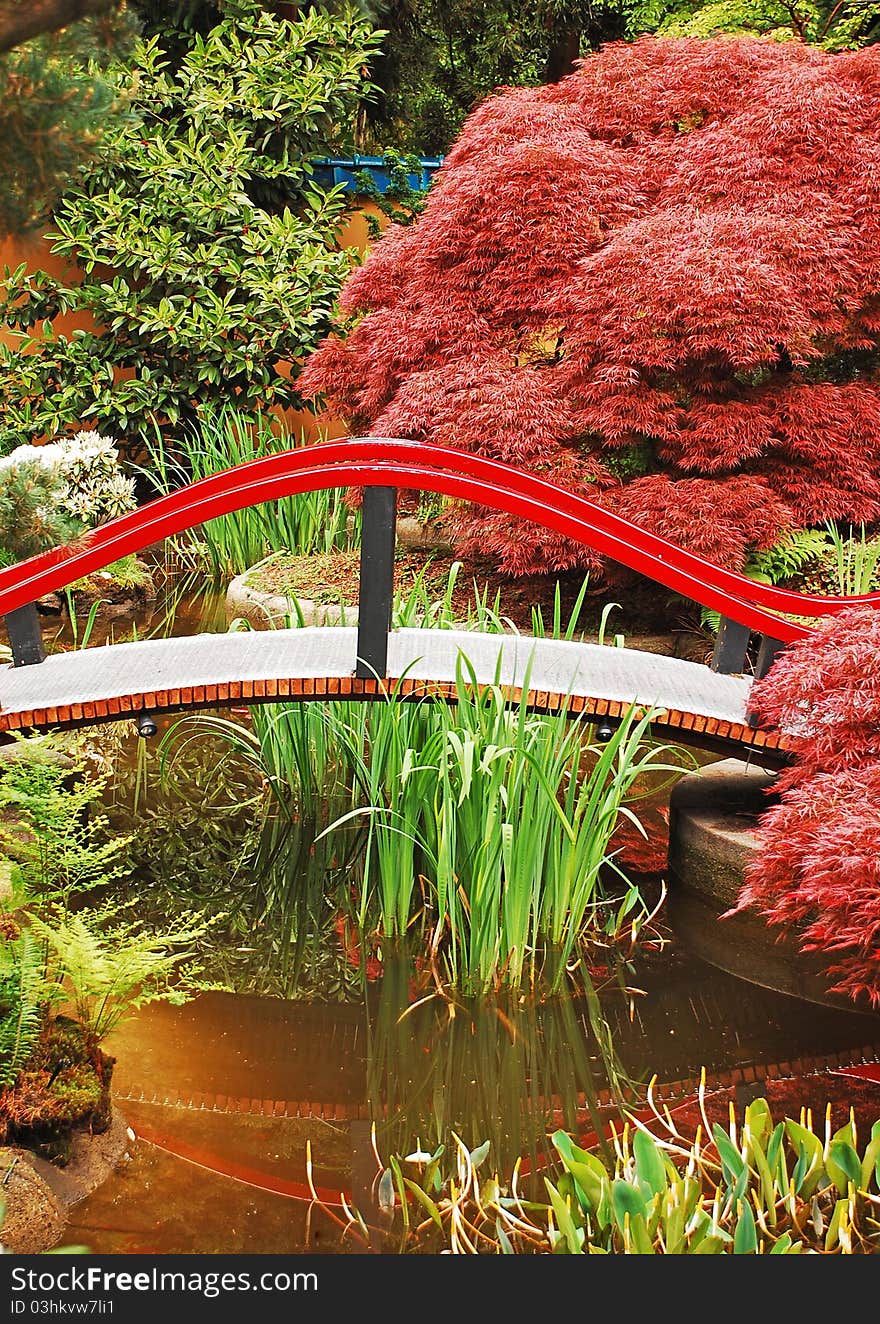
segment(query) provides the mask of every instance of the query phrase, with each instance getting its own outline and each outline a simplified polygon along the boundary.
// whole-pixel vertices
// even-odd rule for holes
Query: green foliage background
[[[343,147],[359,101],[367,91],[366,63],[377,45],[369,22],[353,10],[330,13],[309,6],[294,20],[276,17],[253,0],[224,0],[221,19],[204,33],[175,31],[168,50],[159,35],[138,40],[132,66],[107,75],[116,96],[127,100],[129,115],[109,117],[100,158],[84,169],[56,209],[51,234],[55,252],[70,258],[79,271],[68,281],[20,267],[9,275],[0,318],[26,337],[18,349],[0,351],[0,453],[43,435],[90,425],[121,441],[143,439],[156,425],[172,428],[193,418],[196,402],[234,398],[243,409],[296,405],[298,393],[284,365],[307,355],[327,329],[336,295],[354,257],[336,243],[345,202],[341,190],[315,186],[309,159]],[[67,312],[92,315],[98,330],[55,334],[48,320]]]

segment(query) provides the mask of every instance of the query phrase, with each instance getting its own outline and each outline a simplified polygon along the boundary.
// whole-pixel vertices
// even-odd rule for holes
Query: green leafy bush
[[[340,188],[325,191],[315,186],[309,161],[339,141],[366,90],[365,63],[377,44],[364,17],[307,7],[290,20],[265,11],[255,0],[224,0],[217,24],[168,55],[157,37],[139,43],[133,69],[116,72],[115,91],[129,100],[134,122],[111,121],[101,161],[83,171],[54,214],[53,249],[78,267],[70,280],[20,268],[9,274],[0,318],[25,337],[18,347],[0,349],[0,453],[21,442],[89,423],[120,438],[143,439],[153,419],[172,429],[203,401],[235,398],[246,409],[296,405],[296,385],[285,365],[299,361],[326,332],[337,292],[354,259],[336,243],[345,198]],[[63,335],[45,321],[68,311],[93,318],[96,328]]]

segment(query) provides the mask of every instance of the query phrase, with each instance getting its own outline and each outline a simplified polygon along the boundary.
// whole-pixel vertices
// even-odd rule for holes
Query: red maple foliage
[[[751,907],[797,940],[801,950],[834,954],[830,971],[839,978],[833,990],[880,1007],[880,675],[880,611],[865,607],[849,609],[812,637],[790,646],[778,659],[766,678],[754,686],[751,699],[762,723],[787,730],[794,742],[798,760],[781,774],[774,787],[780,801],[762,814],[759,827],[760,848],[750,866],[733,913]]]
[[[359,432],[430,440],[481,452],[538,471],[732,567],[741,566],[749,547],[770,543],[782,529],[834,518],[871,522],[880,514],[880,47],[833,55],[802,44],[755,39],[646,39],[606,46],[557,85],[502,90],[474,111],[438,174],[424,213],[410,228],[391,227],[347,284],[341,304],[348,323],[312,356],[300,381],[305,395],[321,396]],[[596,564],[592,554],[491,512],[461,514],[464,548],[495,555],[506,570],[517,574]]]

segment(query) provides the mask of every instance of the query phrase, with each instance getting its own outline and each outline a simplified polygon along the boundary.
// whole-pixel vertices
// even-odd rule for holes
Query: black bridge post
[[[785,644],[781,641],[770,636],[762,635],[757,656],[755,670],[755,679],[759,680],[766,676],[778,655],[784,650]],[[748,725],[753,729],[757,729],[759,724],[758,714],[753,710],[749,710],[747,715]]]
[[[387,674],[388,635],[391,625],[396,527],[396,489],[392,487],[366,487],[363,495],[356,675],[359,679],[384,678]]]
[[[719,626],[710,669],[723,674],[737,674],[743,672],[751,634],[750,628],[723,616]]]
[[[32,602],[5,614],[4,618],[13,658],[13,666],[18,667],[42,663],[45,659],[45,654],[36,604]]]
[[[779,654],[785,649],[785,643],[768,635],[762,635],[755,666],[755,679],[761,679],[766,676]]]

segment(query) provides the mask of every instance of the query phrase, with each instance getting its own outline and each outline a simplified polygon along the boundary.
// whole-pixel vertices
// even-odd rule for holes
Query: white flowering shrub
[[[60,437],[55,441],[42,446],[22,445],[0,460],[0,485],[16,472],[20,473],[36,464],[51,477],[54,500],[62,511],[88,528],[94,527],[133,509],[136,505],[134,481],[125,475],[120,467],[118,451],[114,441],[94,431],[79,431],[74,436]]]

